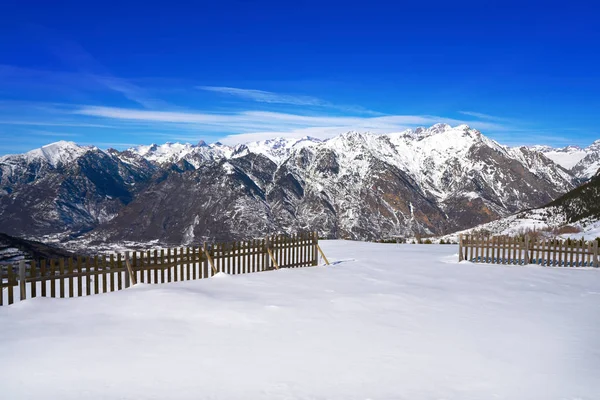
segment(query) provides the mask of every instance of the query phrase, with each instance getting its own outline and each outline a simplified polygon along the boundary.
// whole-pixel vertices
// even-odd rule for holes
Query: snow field
[[[231,276],[222,273],[210,279],[158,285],[140,285],[124,291],[74,299],[33,299],[0,309],[0,391],[6,399],[296,399],[528,399],[598,400],[600,391],[600,271],[588,269],[566,269],[457,263],[456,246],[380,244],[326,240],[320,244],[334,265]]]

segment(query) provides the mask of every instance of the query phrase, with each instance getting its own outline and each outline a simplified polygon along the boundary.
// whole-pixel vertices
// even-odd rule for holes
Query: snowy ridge
[[[21,155],[8,155],[0,157],[0,163],[13,163],[16,161],[23,160],[26,162],[42,161],[50,165],[55,168],[59,165],[65,165],[74,161],[86,153],[91,150],[100,150],[94,146],[82,146],[70,141],[59,141],[28,152]]]
[[[26,155],[18,156],[19,162],[9,165],[0,161],[2,193],[8,195],[0,199],[0,214],[17,219],[36,214],[36,220],[63,220],[62,226],[70,226],[71,221],[80,221],[78,227],[105,229],[107,233],[97,236],[125,240],[153,240],[159,235],[176,244],[217,233],[225,237],[261,236],[268,231],[293,231],[299,229],[322,229],[322,234],[329,237],[345,237],[358,239],[452,232],[546,204],[575,186],[575,177],[541,153],[524,148],[514,149],[503,146],[466,125],[437,124],[429,127],[388,134],[350,131],[324,141],[308,137],[297,139],[280,138],[238,145],[173,143],[135,147],[125,151],[91,149],[64,142],[53,152],[53,145],[27,153],[47,157],[57,165],[84,156],[81,164],[90,175],[76,184],[80,190],[59,193],[66,200],[56,203],[46,202],[47,210],[20,207],[19,193],[27,193],[32,205],[45,195],[28,183],[45,179],[47,188],[54,192],[53,181],[65,179],[71,181],[78,172],[46,170],[27,161]],[[97,189],[94,201],[81,197],[89,183]],[[45,234],[58,233],[51,230],[54,222],[44,222]],[[150,214],[154,216],[151,224],[144,222]],[[224,219],[219,222],[214,218],[217,213]],[[198,214],[199,222],[190,226]],[[172,215],[175,209],[185,211]]]
[[[151,162],[162,165],[170,163],[176,163],[185,160],[197,169],[203,163],[231,157],[235,149],[217,142],[213,144],[207,145],[204,141],[200,141],[197,145],[186,143],[185,144],[168,142],[162,145],[153,144],[148,146],[142,145],[128,149],[129,152],[137,154]]]
[[[300,139],[282,138],[269,139],[261,141],[252,142],[238,146],[236,156],[242,156],[248,153],[262,154],[277,164],[280,164],[288,158],[292,150],[316,145],[322,142],[322,140],[306,136]]]
[[[575,176],[583,180],[588,180],[600,170],[600,140],[596,140],[589,147],[583,148],[576,146],[569,146],[562,148],[553,148],[549,146],[531,146],[529,149],[543,153],[544,155],[571,172]]]

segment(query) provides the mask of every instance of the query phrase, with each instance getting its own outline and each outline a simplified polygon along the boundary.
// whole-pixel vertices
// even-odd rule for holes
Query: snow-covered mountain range
[[[135,147],[122,152],[81,146],[68,142],[58,142],[24,154],[0,157],[0,230],[10,234],[38,236],[61,233],[83,234],[90,240],[163,240],[170,243],[191,243],[205,238],[226,239],[261,236],[267,233],[307,229],[319,231],[323,236],[365,239],[414,234],[441,234],[478,225],[522,210],[546,204],[574,187],[581,177],[543,154],[546,149],[512,148],[503,146],[465,125],[454,127],[438,123],[431,127],[383,135],[349,132],[324,141],[308,137],[300,139],[275,139],[233,146],[200,142],[196,145],[173,143]]]
[[[600,171],[600,140],[597,140],[585,149],[577,146],[569,146],[562,148],[555,148],[548,146],[533,146],[529,149],[542,152],[547,157],[568,170],[575,176],[584,181],[589,179]]]

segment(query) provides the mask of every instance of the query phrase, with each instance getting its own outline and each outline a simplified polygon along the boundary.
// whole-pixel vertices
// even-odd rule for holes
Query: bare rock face
[[[271,140],[232,147],[217,144],[142,146],[122,152],[86,148],[72,144],[55,146],[50,156],[42,151],[0,158],[0,203],[1,231],[14,234],[37,236],[54,233],[84,234],[88,241],[160,241],[173,244],[197,243],[206,239],[225,240],[264,236],[269,233],[314,230],[327,237],[364,239],[421,234],[444,234],[494,220],[520,210],[546,204],[574,187],[575,176],[537,151],[504,147],[464,125],[453,128],[442,123],[429,128],[386,135],[350,132],[325,141],[308,138]]]

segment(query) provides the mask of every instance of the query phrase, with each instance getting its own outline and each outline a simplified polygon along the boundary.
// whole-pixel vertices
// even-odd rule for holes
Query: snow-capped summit
[[[81,146],[73,142],[67,141],[57,141],[59,142],[52,143],[30,151],[24,154],[25,159],[30,160],[42,160],[54,167],[56,167],[61,164],[65,165],[75,160],[87,152],[98,148],[91,146]]]
[[[248,152],[265,155],[265,156],[277,164],[282,163],[289,155],[292,149],[316,145],[321,142],[321,140],[306,136],[300,139],[279,137],[274,139],[270,139],[259,141],[251,142],[244,145]]]

